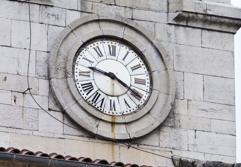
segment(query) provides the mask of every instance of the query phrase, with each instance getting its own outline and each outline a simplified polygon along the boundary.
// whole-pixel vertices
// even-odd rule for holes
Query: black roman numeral
[[[93,96],[91,100],[91,101],[93,104],[97,104],[97,102],[101,94],[97,91],[96,91]]]
[[[116,46],[114,45],[108,45],[110,56],[111,56],[115,57],[116,55]]]
[[[125,60],[129,53],[129,51],[127,51],[127,52],[123,58],[122,60],[125,61]]]
[[[125,105],[127,108],[131,108],[127,101],[126,100],[125,98],[124,101]]]
[[[135,78],[134,79],[134,83],[137,84],[146,85],[146,80],[145,79]]]
[[[131,68],[132,71],[134,71],[140,68],[141,66],[142,65],[138,64],[132,67]]]
[[[82,57],[84,58],[82,59],[87,61],[91,64],[95,63],[89,59],[85,57]]]
[[[94,90],[93,84],[90,82],[86,83],[81,84],[81,86],[83,90],[86,94],[87,95]]]
[[[131,93],[131,95],[137,99],[137,100],[141,100],[141,99],[143,96],[143,94],[142,94],[136,90],[134,88]]]
[[[99,109],[103,109],[104,105],[103,107],[105,99],[104,97],[97,103],[100,103],[99,107],[101,108]]]
[[[104,56],[99,47],[100,46],[96,46],[94,49],[96,53],[97,53],[99,57],[103,57]]]
[[[115,102],[114,100],[110,99],[110,111],[116,111],[116,107]]]
[[[79,71],[79,76],[90,77],[90,71]]]

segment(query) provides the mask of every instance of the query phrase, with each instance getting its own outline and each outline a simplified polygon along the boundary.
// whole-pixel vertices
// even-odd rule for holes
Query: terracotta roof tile
[[[53,160],[62,160],[68,162],[77,162],[91,164],[95,164],[109,166],[129,167],[151,167],[149,166],[144,166],[146,165],[141,166],[134,164],[125,164],[122,162],[108,162],[107,160],[103,159],[98,159],[92,160],[91,158],[87,157],[78,157],[80,158],[69,156],[71,155],[65,156],[55,153],[51,153],[49,154],[41,152],[42,151],[34,152],[30,151],[26,149],[20,150],[16,148],[11,147],[9,148],[0,147],[0,154],[6,153],[7,154],[22,155],[29,156],[37,158],[45,158]]]

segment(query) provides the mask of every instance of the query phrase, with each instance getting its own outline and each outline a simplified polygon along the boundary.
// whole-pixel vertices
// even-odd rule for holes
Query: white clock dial
[[[140,53],[133,47],[118,40],[104,38],[100,39],[94,40],[81,47],[74,61],[74,77],[76,86],[82,98],[99,111],[109,115],[124,115],[139,111],[146,103],[151,95],[151,77],[148,70],[148,67],[141,57]]]

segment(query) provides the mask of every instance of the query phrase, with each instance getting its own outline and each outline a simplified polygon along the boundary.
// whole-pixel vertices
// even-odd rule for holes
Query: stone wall
[[[234,65],[233,42],[234,32],[233,27],[224,23],[216,23],[210,27],[206,27],[198,20],[192,25],[171,22],[172,14],[176,13],[182,1],[178,0],[45,0],[30,0],[31,12],[31,34],[29,26],[28,3],[24,0],[13,1],[7,0],[0,0],[0,116],[0,146],[9,147],[26,148],[34,151],[55,152],[66,155],[90,157],[94,159],[103,158],[112,161],[119,161],[156,166],[168,167],[172,166],[171,160],[167,159],[118,144],[103,140],[96,139],[95,137],[76,125],[62,110],[54,99],[49,89],[48,70],[48,62],[49,53],[56,37],[64,27],[74,20],[82,16],[94,14],[105,15],[119,15],[137,22],[156,35],[164,46],[170,58],[170,68],[175,71],[177,87],[175,105],[164,124],[153,132],[145,137],[131,142],[137,143],[139,147],[145,150],[170,157],[171,152],[175,155],[204,160],[214,160],[235,163],[235,128]],[[188,9],[199,10],[202,5],[208,7],[209,14],[216,14],[222,17],[224,5],[219,7],[205,2],[196,2],[194,8],[191,0],[185,0]],[[29,73],[31,91],[40,105],[36,104],[26,89],[28,88],[27,79],[28,57],[30,38],[31,40],[30,69]],[[237,16],[241,11],[227,6],[228,11]],[[47,110],[52,115],[65,123],[58,122],[41,109],[40,106]],[[64,125],[69,123],[74,129]]]

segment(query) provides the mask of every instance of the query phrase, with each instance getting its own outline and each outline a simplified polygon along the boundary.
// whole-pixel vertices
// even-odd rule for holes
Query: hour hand
[[[112,80],[113,78],[112,74],[111,76],[110,73],[107,72],[102,70],[95,67],[87,67],[90,69],[94,71],[98,72],[111,78]]]
[[[90,69],[94,71],[96,71],[105,75],[108,75],[108,73],[102,70],[95,67],[87,67]]]

